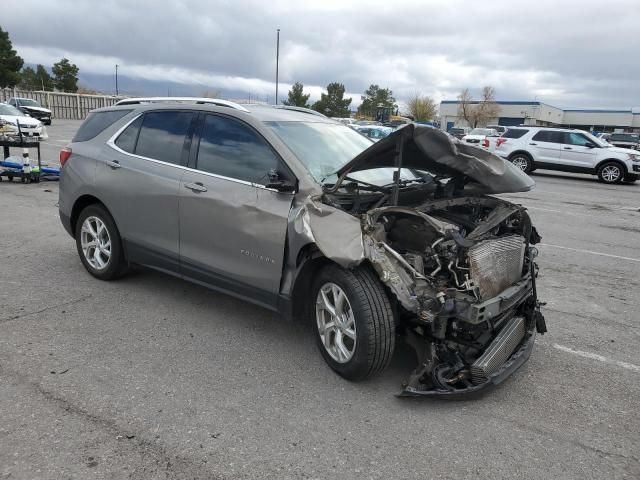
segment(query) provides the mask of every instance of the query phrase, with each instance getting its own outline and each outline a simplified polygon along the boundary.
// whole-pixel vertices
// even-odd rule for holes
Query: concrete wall
[[[31,91],[12,88],[0,89],[0,102],[6,102],[12,97],[30,98],[38,101],[42,106],[51,110],[53,118],[84,119],[90,111],[94,109],[113,105],[124,97],[117,97],[101,95],[90,95],[40,91]]]

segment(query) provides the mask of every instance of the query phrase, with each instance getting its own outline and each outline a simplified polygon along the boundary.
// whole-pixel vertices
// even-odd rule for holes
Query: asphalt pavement
[[[543,238],[540,253],[539,297],[543,300],[549,333],[538,337],[530,361],[499,388],[478,399],[452,402],[394,397],[413,365],[410,351],[400,347],[384,376],[356,384],[339,378],[325,364],[315,346],[310,328],[287,322],[260,308],[153,271],[139,270],[117,282],[98,282],[80,264],[73,239],[64,232],[57,215],[57,182],[34,184],[0,182],[0,479],[116,478],[431,479],[485,478],[490,479],[636,479],[640,477],[640,323],[640,185],[602,186],[593,176],[536,173],[534,191],[504,196],[527,206]],[[78,122],[54,121],[42,152],[46,163],[57,164],[57,151],[69,141]]]

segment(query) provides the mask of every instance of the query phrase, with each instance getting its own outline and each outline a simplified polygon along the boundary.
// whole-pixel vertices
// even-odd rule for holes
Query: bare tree
[[[407,101],[407,105],[409,112],[415,121],[427,121],[432,120],[436,117],[437,109],[436,104],[431,97],[423,95],[416,91]]]
[[[473,116],[473,112],[472,97],[470,92],[468,88],[465,88],[457,97],[459,101],[458,112],[458,117],[462,117],[466,122],[471,127],[474,121]]]
[[[472,98],[468,88],[465,88],[458,97],[459,102],[458,111],[458,116],[463,118],[472,129],[479,125],[484,126],[492,119],[498,117],[500,110],[499,106],[495,100],[495,91],[493,87],[489,86],[484,86],[482,93],[482,97],[480,101],[474,101]]]

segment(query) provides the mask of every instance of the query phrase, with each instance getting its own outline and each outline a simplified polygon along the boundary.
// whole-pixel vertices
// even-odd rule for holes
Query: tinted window
[[[533,136],[532,140],[536,141],[554,143],[564,143],[564,132],[548,130],[541,130]]]
[[[593,143],[583,135],[573,132],[569,132],[571,133],[567,133],[567,137],[566,142],[568,144],[580,146],[584,146],[588,143]]]
[[[179,164],[183,150],[185,139],[194,115],[192,112],[174,111],[163,111],[159,112],[149,112],[144,115],[141,128],[135,150],[135,154],[173,164]]]
[[[266,185],[268,173],[272,169],[278,170],[279,163],[278,159],[266,142],[255,132],[247,126],[235,120],[220,116],[206,115],[200,141],[197,160],[197,169],[203,171],[235,179]]]
[[[636,136],[629,134],[611,134],[610,138],[608,139],[611,141],[617,141],[634,142],[638,142],[639,138]]]
[[[508,129],[502,136],[502,137],[515,139],[520,138],[530,130],[527,129]]]
[[[89,114],[87,118],[80,127],[73,138],[71,142],[82,142],[90,140],[99,134],[112,124],[131,112],[131,110],[112,110],[114,111],[95,112]]]
[[[139,130],[142,123],[142,116],[140,116],[125,129],[118,137],[115,142],[116,145],[123,150],[130,153],[134,153]]]

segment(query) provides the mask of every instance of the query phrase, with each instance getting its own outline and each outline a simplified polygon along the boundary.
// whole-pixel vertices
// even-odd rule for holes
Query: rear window
[[[133,110],[114,110],[112,111],[96,112],[90,113],[78,130],[72,140],[72,142],[84,142],[92,139],[114,123],[132,111]]]
[[[511,138],[515,139],[520,138],[524,135],[530,130],[526,129],[508,129],[502,136],[502,137],[507,138]]]

